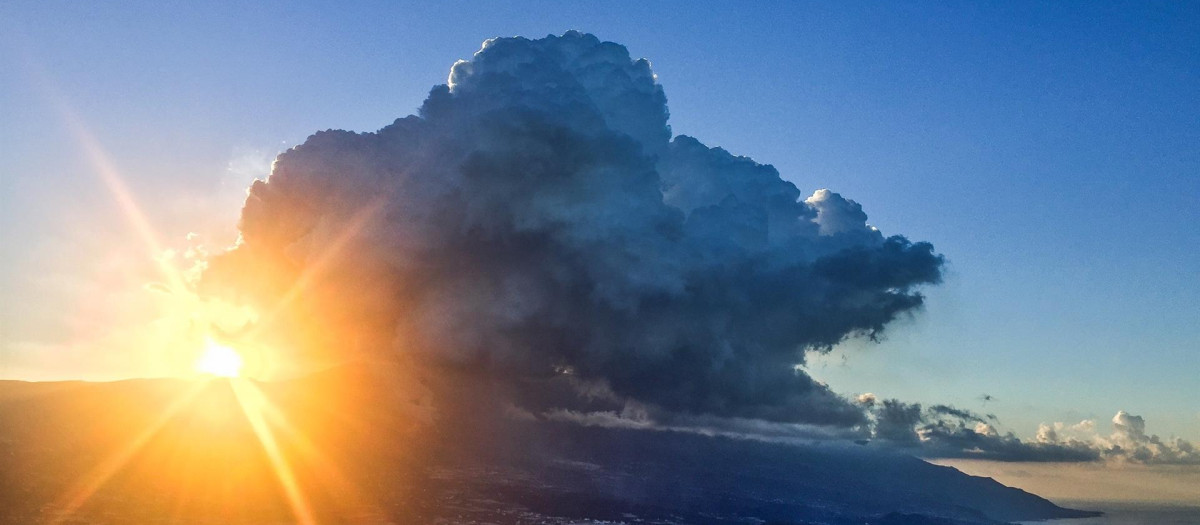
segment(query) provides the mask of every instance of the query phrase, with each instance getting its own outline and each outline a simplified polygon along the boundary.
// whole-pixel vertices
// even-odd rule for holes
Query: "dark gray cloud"
[[[940,282],[943,261],[930,244],[883,234],[869,224],[861,205],[827,189],[803,192],[771,167],[671,132],[665,95],[645,60],[632,60],[623,46],[571,32],[538,40],[507,38],[488,41],[472,59],[454,64],[447,84],[434,87],[419,112],[372,133],[325,130],[278,157],[269,180],[254,183],[242,212],[238,247],[211,260],[202,282],[205,293],[234,294],[258,305],[263,315],[255,328],[274,334],[300,357],[327,362],[386,357],[417,367],[470,371],[464,376],[506,382],[503,388],[477,388],[484,398],[501,391],[503,416],[783,441],[856,440],[930,457],[963,457],[1013,461],[1131,461],[1145,463],[1197,463],[1200,455],[1189,442],[1148,435],[1142,418],[1119,412],[1111,436],[1094,434],[1094,425],[1044,425],[1033,442],[994,429],[995,418],[945,405],[923,406],[864,394],[851,402],[799,369],[808,351],[823,351],[850,337],[878,338],[890,321],[923,305],[919,287]]]
[[[938,404],[929,407],[928,411],[937,416],[952,418],[965,422],[980,423],[986,424],[989,419],[994,419],[994,416],[981,416],[968,410],[959,409],[951,406]]]
[[[926,420],[920,404],[907,404],[894,399],[879,401],[875,414],[873,433],[876,438],[901,446],[919,445],[920,437],[917,431],[918,426]]]
[[[867,407],[872,414],[872,435],[880,446],[905,449],[920,456],[938,458],[969,458],[1001,461],[1068,462],[1092,461],[1100,459],[1100,453],[1088,444],[1076,441],[1066,442],[1026,442],[1011,433],[1000,434],[987,418],[971,411],[940,404],[924,408],[918,403],[907,403],[893,399],[879,401],[872,395],[859,396],[859,402]]]
[[[901,452],[932,459],[978,459],[1005,462],[1120,462],[1155,465],[1200,465],[1200,451],[1189,441],[1179,438],[1165,439],[1145,433],[1145,419],[1122,411],[1113,417],[1111,435],[1097,434],[1095,422],[1089,419],[1073,425],[1059,423],[1039,425],[1035,440],[1023,440],[1011,432],[1000,433],[993,425],[995,418],[946,405],[924,406],[892,399],[880,399],[869,393],[856,396],[855,401],[869,414],[868,423],[852,427],[839,427],[774,422],[752,419],[679,414],[617,397],[608,390],[602,397],[607,404],[583,404],[522,414],[527,418],[570,422],[586,426],[679,432],[781,443],[804,444],[827,442],[855,443],[869,447]]]
[[[1200,453],[1192,443],[1180,438],[1166,439],[1145,433],[1144,418],[1119,411],[1112,421],[1113,431],[1109,436],[1098,435],[1094,421],[1086,420],[1074,425],[1059,423],[1040,425],[1034,440],[1022,440],[1011,432],[1000,433],[993,424],[994,416],[982,416],[971,411],[944,405],[934,405],[924,408],[919,403],[907,403],[894,399],[880,400],[870,393],[858,396],[857,402],[869,412],[871,421],[867,426],[876,446],[905,450],[920,456],[932,458],[964,458],[1014,462],[1077,462],[1110,461],[1150,464],[1172,464],[1179,465],[1200,464]]]
[[[275,314],[264,318],[293,336],[295,351],[330,360],[385,353],[421,362],[493,371],[497,377],[542,377],[564,373],[603,384],[618,395],[675,412],[850,427],[865,422],[863,410],[798,370],[806,351],[826,349],[851,336],[877,337],[890,321],[923,305],[918,286],[939,282],[943,259],[926,243],[882,234],[868,223],[860,205],[826,189],[807,196],[773,168],[684,136],[671,137],[665,95],[645,60],[632,60],[625,47],[576,32],[540,39],[504,38],[487,41],[471,60],[454,64],[447,84],[434,87],[419,112],[372,133],[323,131],[278,157],[269,180],[254,183],[240,218],[241,244],[211,262],[203,283],[210,293],[235,291]]]

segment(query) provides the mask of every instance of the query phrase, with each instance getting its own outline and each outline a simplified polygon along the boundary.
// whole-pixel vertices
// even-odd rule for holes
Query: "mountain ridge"
[[[566,523],[572,520],[604,520],[632,523],[929,523],[984,524],[1097,515],[1063,508],[1033,494],[912,457],[867,449],[856,445],[792,445],[674,432],[586,427],[563,422],[506,420],[489,409],[440,401],[465,388],[464,378],[442,373],[436,381],[396,382],[390,372],[368,367],[341,367],[288,381],[252,383],[271,407],[265,414],[286,414],[287,423],[272,422],[277,445],[320,522],[364,523],[449,521],[459,523]],[[240,411],[238,390],[230,380],[194,381],[166,378],[97,383],[0,381],[0,481],[0,523],[42,522],[69,510],[73,516],[121,516],[137,520],[164,515],[200,522],[215,517],[230,523],[263,523],[296,511],[278,489],[280,476],[255,429]],[[143,442],[100,484],[94,482],[98,468],[140,438]],[[71,500],[87,484],[96,485],[80,504]],[[181,411],[178,406],[181,391],[197,392]]]

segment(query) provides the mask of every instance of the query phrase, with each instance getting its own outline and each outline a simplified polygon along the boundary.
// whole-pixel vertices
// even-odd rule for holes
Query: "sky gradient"
[[[1200,96],[1200,8],[1191,4],[989,4],[912,6],[785,4],[746,13],[738,3],[685,6],[627,3],[599,10],[548,3],[506,10],[480,5],[449,7],[387,3],[323,7],[285,3],[203,9],[149,3],[120,7],[14,2],[0,7],[4,75],[0,80],[0,193],[3,245],[0,263],[0,376],[18,378],[113,378],[136,373],[136,363],[61,345],[83,339],[111,317],[135,316],[148,261],[100,178],[80,136],[93,138],[119,172],[165,245],[182,250],[191,231],[216,246],[230,243],[245,186],[265,174],[274,155],[324,128],[372,131],[414,111],[455,60],[469,58],[484,38],[507,35],[538,37],[575,28],[624,44],[635,57],[648,57],[669,99],[672,130],[774,166],[805,193],[828,187],[862,203],[872,226],[932,243],[948,260],[946,283],[929,289],[925,311],[891,328],[883,344],[853,342],[807,364],[811,374],[845,395],[862,392],[995,413],[1006,428],[1029,438],[1040,422],[1094,420],[1104,426],[1118,409],[1143,416],[1151,433],[1200,438],[1200,229]]]

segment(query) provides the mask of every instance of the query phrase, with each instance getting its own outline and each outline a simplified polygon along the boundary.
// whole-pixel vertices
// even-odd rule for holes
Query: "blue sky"
[[[827,187],[861,203],[875,227],[933,243],[949,260],[947,283],[929,290],[926,312],[894,326],[884,344],[850,343],[808,366],[840,393],[870,392],[928,403],[945,402],[998,415],[1004,427],[1028,437],[1040,422],[1095,419],[1103,425],[1119,409],[1143,415],[1152,433],[1200,438],[1200,146],[1200,5],[1184,3],[1053,4],[974,3],[885,6],[865,3],[695,4],[611,3],[598,7],[552,2],[505,6],[384,3],[348,6],[277,3],[201,7],[147,2],[115,6],[19,1],[0,5],[0,196],[2,227],[0,376],[44,377],[124,370],[120,357],[47,353],[86,329],[78,318],[107,307],[93,292],[96,281],[134,281],[128,229],[70,130],[64,112],[83,123],[112,160],[166,243],[180,246],[190,230],[232,235],[241,190],[275,153],[324,128],[371,131],[412,112],[457,59],[469,57],[486,37],[517,35],[537,37],[576,28],[625,45],[634,56],[649,57],[669,100],[673,130],[775,166],[804,192]]]

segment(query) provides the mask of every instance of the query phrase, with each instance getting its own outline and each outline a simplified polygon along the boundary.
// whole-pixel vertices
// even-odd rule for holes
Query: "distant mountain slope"
[[[261,411],[260,426],[269,427],[277,455],[267,454],[258,430],[243,413],[235,390],[228,381],[136,380],[109,383],[0,381],[0,523],[51,522],[69,509],[76,523],[269,523],[290,520],[297,506],[280,487],[280,457],[307,510],[321,523],[564,523],[593,520],[635,523],[878,523],[978,524],[1091,515],[1058,507],[1035,495],[907,456],[883,453],[852,445],[794,446],[666,432],[602,429],[538,421],[516,422],[472,415],[472,411],[432,411],[422,388],[399,386],[366,369],[343,369],[292,381],[258,385],[270,407]]]

